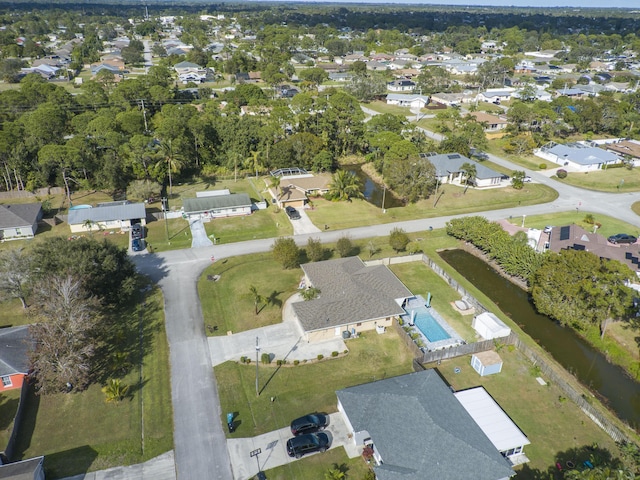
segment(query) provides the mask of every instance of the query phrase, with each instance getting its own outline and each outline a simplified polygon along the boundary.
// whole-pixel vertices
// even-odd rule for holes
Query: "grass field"
[[[559,181],[581,188],[606,192],[616,193],[635,192],[640,190],[640,169],[636,168],[629,170],[625,168],[610,168],[606,170],[600,170],[589,172],[569,172],[568,176],[564,179],[556,179]]]
[[[4,449],[7,445],[13,428],[13,423],[18,406],[21,389],[15,389],[0,393],[0,448]]]
[[[346,472],[345,480],[362,480],[364,476],[369,468],[362,457],[357,457],[349,460],[343,448],[337,448],[318,455],[306,456],[297,461],[272,469],[265,471],[266,475],[269,480],[327,480],[325,474],[329,468],[333,468],[334,464],[342,467],[342,471]]]
[[[45,464],[48,478],[59,478],[114,466],[138,463],[154,457],[173,448],[173,434],[171,396],[169,377],[168,350],[163,321],[163,303],[160,291],[155,289],[144,300],[146,305],[143,309],[136,306],[121,315],[124,322],[129,322],[130,341],[142,347],[131,353],[129,359],[131,368],[121,381],[131,387],[128,398],[116,404],[107,404],[99,384],[92,385],[86,391],[38,396],[31,394],[26,401],[25,420],[18,438],[17,449],[23,459],[38,455],[46,455]],[[138,339],[138,321],[142,322],[142,341]]]

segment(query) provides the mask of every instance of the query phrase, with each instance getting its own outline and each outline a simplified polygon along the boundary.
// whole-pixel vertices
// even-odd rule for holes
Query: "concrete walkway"
[[[128,466],[121,466],[99,471],[82,474],[67,478],[62,480],[176,480],[176,475],[173,451],[169,451],[144,463]]]
[[[202,219],[200,218],[189,222],[189,224],[192,236],[192,248],[201,247],[205,247],[212,246],[213,242],[208,238],[206,232]]]

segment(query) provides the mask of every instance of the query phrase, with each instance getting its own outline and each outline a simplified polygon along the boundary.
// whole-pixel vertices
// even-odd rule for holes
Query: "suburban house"
[[[395,80],[387,84],[387,90],[394,92],[403,92],[412,91],[415,89],[416,85],[414,81],[403,79]]]
[[[505,118],[483,112],[471,112],[470,115],[475,118],[477,122],[485,124],[484,131],[487,133],[493,133],[500,132],[507,128],[508,122]]]
[[[596,233],[590,233],[579,226],[575,224],[553,228],[549,236],[549,249],[555,252],[568,249],[589,251],[601,258],[606,258],[619,261],[628,266],[636,273],[640,273],[640,256],[637,244],[618,244],[614,245],[608,242],[606,238]]]
[[[0,393],[7,390],[17,389],[21,388],[30,369],[28,354],[30,346],[29,325],[21,325],[23,326],[8,327],[0,329],[0,371]]]
[[[190,62],[186,61],[182,61],[174,65],[174,69],[178,75],[179,80],[183,82],[187,82],[191,81],[196,82],[204,82],[206,79],[207,73],[206,69],[197,64]]]
[[[272,201],[282,209],[288,206],[295,207],[302,207],[308,203],[310,196],[315,196],[322,195],[328,192],[331,181],[331,176],[327,174],[312,174],[301,168],[288,168],[271,171],[271,177],[280,177],[280,182],[278,188],[268,186],[268,190],[272,197]]]
[[[102,230],[119,229],[125,231],[130,229],[131,225],[138,223],[142,225],[146,225],[146,212],[144,203],[132,203],[128,201],[119,201],[99,204],[95,208],[87,205],[82,205],[70,208],[67,221],[70,227],[72,233],[77,233]]]
[[[503,101],[509,101],[512,97],[516,89],[509,87],[507,88],[490,88],[485,91],[478,94],[478,100],[493,103],[499,103]]]
[[[631,139],[629,140],[623,140],[613,143],[607,143],[603,147],[619,155],[624,158],[628,158],[632,162],[633,166],[640,166],[640,141]]]
[[[429,97],[424,95],[401,94],[397,93],[391,93],[386,96],[386,103],[390,105],[396,105],[404,107],[408,107],[416,109],[419,108],[424,108],[429,102]]]
[[[224,194],[195,198],[187,198],[183,199],[183,213],[189,220],[199,218],[206,220],[225,217],[246,215],[250,215],[252,211],[252,201],[247,193]]]
[[[0,479],[5,480],[45,480],[45,474],[43,464],[44,460],[44,456],[37,457],[4,465],[0,465]]]
[[[347,388],[337,391],[338,403],[337,408],[342,415],[350,437],[356,446],[372,448],[374,464],[373,469],[378,480],[420,480],[427,479],[450,480],[470,479],[479,480],[505,480],[515,475],[510,461],[497,449],[492,437],[498,440],[501,432],[490,429],[493,421],[509,422],[511,429],[518,429],[498,407],[503,417],[492,411],[487,423],[489,428],[486,433],[435,370],[431,369]],[[522,447],[520,440],[514,443],[514,450]]]
[[[301,284],[307,288],[314,287],[320,291],[317,299],[292,303],[293,310],[304,331],[304,336],[307,341],[326,340],[340,335],[347,337],[362,331],[381,329],[391,326],[393,318],[406,313],[402,307],[403,301],[413,295],[396,276],[384,265],[366,266],[359,257],[349,257],[319,262],[308,263],[301,266],[305,276]]]
[[[565,144],[557,144],[554,142],[550,142],[540,148],[534,150],[534,155],[562,166],[570,167],[578,171],[587,171],[598,170],[609,165],[620,163],[621,159],[617,154],[607,150],[581,142],[577,142]]]
[[[0,205],[0,241],[32,238],[35,236],[39,222],[43,217],[42,203],[29,203],[27,204],[16,204]]]
[[[476,166],[476,174],[474,183],[477,188],[482,188],[496,186],[500,186],[502,179],[502,174],[495,171],[460,154],[455,153],[449,154],[429,154],[421,153],[420,156],[426,159],[434,165],[438,182],[442,184],[455,184],[460,185],[464,183],[466,176],[461,166],[466,163]]]
[[[476,96],[474,95],[462,93],[436,93],[431,95],[431,101],[437,103],[442,104],[448,106],[458,106],[462,104],[468,104],[472,103],[476,100]]]

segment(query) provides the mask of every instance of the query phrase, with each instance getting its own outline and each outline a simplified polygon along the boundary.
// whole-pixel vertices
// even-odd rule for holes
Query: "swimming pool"
[[[429,342],[435,342],[450,339],[451,337],[448,333],[430,313],[426,307],[420,307],[411,310],[415,311],[414,324],[423,334],[427,338]]]

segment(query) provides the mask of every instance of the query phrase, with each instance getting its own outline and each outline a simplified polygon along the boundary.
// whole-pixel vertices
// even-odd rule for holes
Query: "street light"
[[[386,184],[384,184],[383,187],[384,187],[383,190],[382,207],[382,212],[383,214],[386,213],[385,205],[386,189]]]
[[[259,372],[259,364],[258,366],[259,358],[259,350],[260,352],[259,340],[257,336],[256,338],[256,377],[255,381],[256,391],[256,396],[259,396],[259,380],[258,376]]]

